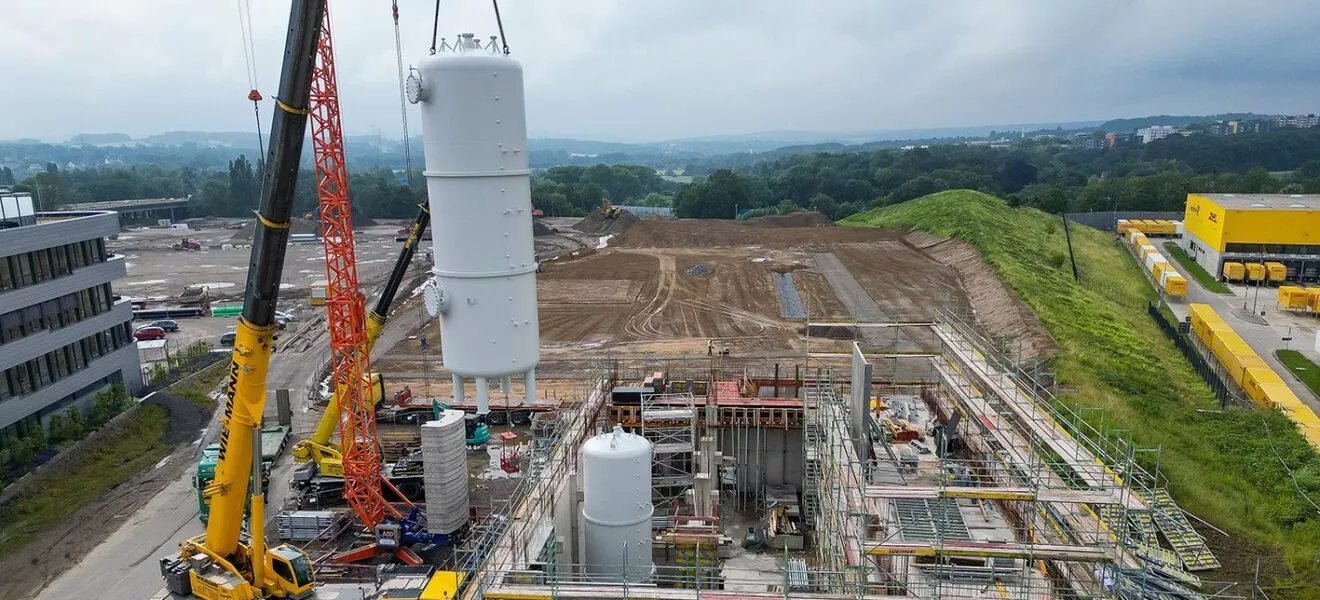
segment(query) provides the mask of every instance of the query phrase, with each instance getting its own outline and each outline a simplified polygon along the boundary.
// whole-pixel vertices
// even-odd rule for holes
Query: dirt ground
[[[905,240],[905,231],[811,226],[778,227],[719,220],[646,220],[642,220],[608,241],[608,246],[544,262],[537,283],[543,361],[585,360],[608,356],[705,356],[708,339],[735,356],[761,357],[848,350],[849,340],[805,336],[805,319],[786,319],[771,274],[790,273],[810,321],[844,321],[853,319],[816,263],[813,253],[833,252],[888,319],[929,320],[940,307],[972,305],[989,316],[992,329],[1016,332],[1031,324],[1030,315],[975,256],[948,254],[951,245],[936,246],[931,252]],[[436,369],[441,362],[438,325],[418,311],[418,325],[410,335],[427,337],[432,355],[425,357],[416,345],[389,351],[378,370],[421,383],[423,371]],[[556,223],[561,238],[583,240],[567,223]],[[438,396],[448,383],[437,378],[433,383]],[[558,375],[539,368],[542,377]]]

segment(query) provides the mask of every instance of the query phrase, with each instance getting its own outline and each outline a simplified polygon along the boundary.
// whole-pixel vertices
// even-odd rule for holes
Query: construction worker
[[[714,346],[713,339],[709,339],[708,342],[708,356],[713,356],[714,354]]]

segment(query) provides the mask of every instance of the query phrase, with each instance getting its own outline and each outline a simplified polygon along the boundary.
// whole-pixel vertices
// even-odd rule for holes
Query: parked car
[[[277,310],[273,312],[276,319],[288,322],[296,322],[297,320],[295,316],[291,313],[283,311]]]
[[[220,336],[219,340],[220,346],[233,346],[235,342],[236,336],[236,332],[231,331],[224,334]]]
[[[165,330],[167,332],[177,332],[179,329],[179,324],[174,320],[167,319],[163,320],[157,320],[150,323],[149,326],[154,327],[158,327]]]
[[[141,341],[166,339],[166,332],[163,328],[156,326],[145,326],[136,330],[133,335],[136,340]]]

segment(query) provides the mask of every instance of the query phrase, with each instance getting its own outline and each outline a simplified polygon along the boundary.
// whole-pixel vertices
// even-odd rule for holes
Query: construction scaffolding
[[[697,413],[694,396],[690,393],[658,393],[641,395],[640,424],[639,433],[652,444],[652,482],[653,500],[659,512],[666,513],[678,510],[693,486],[696,466],[695,453],[697,449]]]
[[[823,367],[804,385],[804,512],[816,527],[814,561],[826,575],[812,573],[812,590],[858,596],[872,594],[929,597],[1042,597],[1111,595],[1116,588],[1138,596],[1177,593],[1189,599],[1199,596],[1189,588],[1202,583],[1191,573],[1218,565],[1169,497],[1158,474],[1141,469],[1136,460],[1141,451],[1119,437],[1100,435],[1016,360],[1003,361],[992,342],[958,315],[942,311],[928,329],[940,345],[938,354],[927,359],[934,386],[924,378],[897,377],[894,370],[877,368],[870,383],[882,392],[917,393],[941,424],[926,423],[938,427],[939,446],[890,439],[896,433],[920,434],[921,425],[900,430],[876,414],[886,406],[885,398],[865,399],[866,414],[856,414],[855,382],[837,382],[834,369]],[[867,419],[865,455],[856,454],[855,419]],[[882,349],[865,355],[855,352],[853,374],[860,372],[856,360],[893,360]],[[900,329],[901,324],[885,324],[884,329]]]

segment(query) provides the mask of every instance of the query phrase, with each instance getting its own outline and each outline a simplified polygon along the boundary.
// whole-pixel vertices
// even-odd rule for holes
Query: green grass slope
[[[1082,411],[1099,427],[1127,431],[1136,446],[1162,449],[1157,460],[1152,452],[1138,457],[1147,468],[1159,467],[1176,499],[1188,510],[1232,534],[1229,538],[1211,532],[1207,538],[1225,566],[1220,572],[1205,574],[1207,579],[1249,580],[1257,557],[1265,555],[1263,568],[1274,582],[1263,582],[1274,598],[1320,598],[1320,512],[1298,490],[1320,502],[1320,458],[1281,414],[1232,408],[1221,411],[1212,394],[1146,312],[1144,301],[1155,294],[1133,259],[1109,233],[1070,224],[1081,283],[1074,283],[1061,220],[1034,209],[1010,207],[998,198],[967,190],[952,190],[850,217],[840,222],[841,226],[908,227],[937,235],[957,237],[974,245],[1008,286],[1033,309],[1061,347],[1053,365],[1067,401],[1078,407],[1105,409],[1103,418],[1098,411]]]

